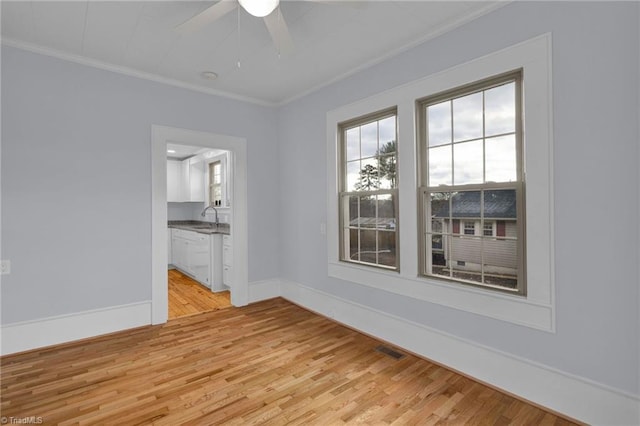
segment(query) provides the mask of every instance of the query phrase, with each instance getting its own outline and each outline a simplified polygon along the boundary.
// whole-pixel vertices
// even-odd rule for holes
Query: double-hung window
[[[340,216],[340,257],[342,261],[362,264],[398,270],[398,229],[397,210],[398,202],[396,166],[397,162],[396,149],[397,142],[396,119],[396,110],[391,109],[339,124],[340,168],[339,194]]]
[[[209,196],[210,204],[217,206],[222,206],[222,167],[220,161],[216,161],[209,164]]]
[[[553,162],[551,36],[544,35],[334,109],[327,112],[327,171],[328,187],[327,210],[328,275],[334,278],[508,322],[547,331],[555,331],[554,273]],[[382,148],[391,140],[396,140],[398,156],[395,149]],[[390,175],[385,163],[394,164]]]
[[[521,72],[517,71],[432,96],[418,102],[420,155],[420,216],[421,236],[420,241],[421,275],[505,291],[525,295],[524,252],[524,186],[521,107]]]

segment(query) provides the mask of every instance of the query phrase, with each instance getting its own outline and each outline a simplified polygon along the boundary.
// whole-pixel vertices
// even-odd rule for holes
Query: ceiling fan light
[[[241,6],[249,13],[254,16],[259,17],[263,17],[268,15],[279,5],[279,0],[238,0]]]

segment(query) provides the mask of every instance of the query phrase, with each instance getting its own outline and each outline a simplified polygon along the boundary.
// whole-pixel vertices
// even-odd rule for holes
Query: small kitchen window
[[[210,204],[213,204],[215,206],[222,206],[222,201],[223,197],[222,190],[223,186],[222,179],[222,166],[221,161],[216,161],[209,164],[209,196]]]

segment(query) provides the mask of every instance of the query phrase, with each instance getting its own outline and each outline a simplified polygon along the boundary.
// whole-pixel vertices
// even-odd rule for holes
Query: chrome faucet
[[[212,203],[204,209],[201,214],[202,217],[205,217],[206,215],[207,210],[212,209],[214,210],[215,214],[215,223],[217,228],[219,224],[218,213],[217,209],[213,206],[213,203]]]

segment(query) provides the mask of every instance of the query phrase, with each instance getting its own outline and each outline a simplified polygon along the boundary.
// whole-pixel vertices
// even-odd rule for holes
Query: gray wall
[[[279,203],[276,188],[270,183],[277,180],[276,113],[274,109],[193,92],[2,46],[2,256],[12,261],[12,273],[2,278],[2,324],[149,300],[151,296],[151,126],[155,124],[199,130],[246,138],[248,142],[249,281],[279,277],[278,232]]]
[[[280,161],[281,245],[282,277],[470,340],[623,390],[638,393],[638,341],[640,332],[638,322],[638,131],[639,53],[638,3],[516,2],[397,56],[281,108],[278,117]],[[327,277],[326,237],[319,233],[320,223],[326,222],[326,111],[545,33],[553,32],[554,162],[557,334],[546,333]]]

